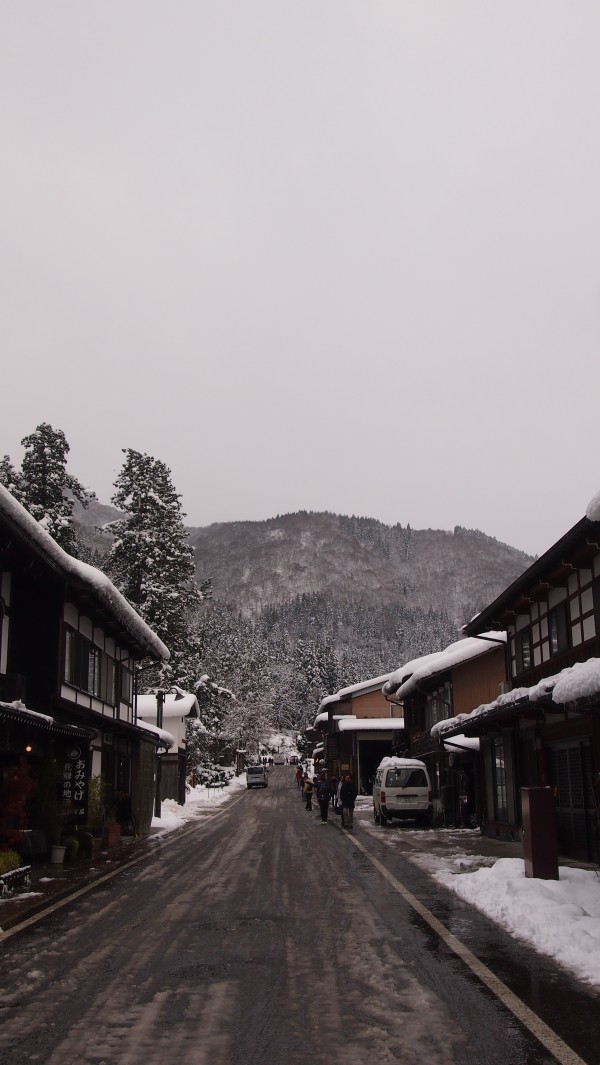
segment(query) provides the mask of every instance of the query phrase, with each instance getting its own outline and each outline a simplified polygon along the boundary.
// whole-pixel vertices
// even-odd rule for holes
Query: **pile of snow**
[[[164,800],[161,804],[161,817],[152,817],[152,838],[160,837],[177,829],[190,820],[200,818],[220,806],[228,802],[241,790],[246,788],[245,774],[239,776],[232,778],[227,786],[221,787],[208,787],[201,785],[194,787],[189,787],[186,791],[186,803],[182,806],[172,799]]]
[[[465,851],[479,830],[431,830],[426,833],[409,833],[412,840],[427,840],[427,850],[406,854],[410,861],[422,868],[438,882],[502,927],[510,934],[569,970],[580,980],[600,989],[600,878],[596,871],[560,866],[558,881],[525,877],[524,861],[520,858],[495,858]],[[384,839],[391,848],[398,845],[403,835],[388,834]],[[445,855],[433,853],[437,839],[449,849]],[[372,828],[370,818],[365,817],[361,823]],[[365,801],[364,812],[371,812]],[[470,841],[461,845],[461,837]]]
[[[433,873],[435,879],[453,891],[465,901],[480,910],[515,937],[527,943],[574,973],[578,978],[600,988],[600,879],[595,871],[564,867],[559,870],[560,881],[525,878],[523,859],[501,858],[492,865],[467,872],[460,868],[441,867]],[[473,863],[475,856],[465,857],[466,861]],[[436,859],[441,864],[448,860]]]

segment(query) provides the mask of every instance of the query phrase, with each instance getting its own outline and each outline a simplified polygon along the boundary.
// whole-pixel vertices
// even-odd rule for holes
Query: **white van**
[[[258,766],[246,766],[246,781],[248,789],[255,787],[268,787],[268,775],[267,770],[264,766],[260,765]]]
[[[431,783],[425,763],[419,760],[399,757],[386,757],[381,762],[376,772],[373,790],[373,811],[375,823],[386,826],[391,818],[411,819],[424,826],[430,826],[432,819],[432,796]]]

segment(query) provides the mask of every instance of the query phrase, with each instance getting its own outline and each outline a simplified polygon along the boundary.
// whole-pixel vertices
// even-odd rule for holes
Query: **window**
[[[562,603],[550,611],[549,618],[549,643],[551,656],[558,654],[568,648],[568,633],[566,603]]]
[[[130,704],[132,703],[132,672],[126,667],[121,664],[120,671],[120,700],[125,703]]]
[[[75,630],[67,627],[65,631],[65,654],[64,679],[69,684],[112,705],[116,703],[115,668],[115,661]]]
[[[531,640],[530,628],[525,628],[517,633],[515,639],[516,665],[516,670],[517,674],[529,670],[532,665]]]
[[[505,755],[504,738],[492,738],[491,745],[492,769],[494,807],[494,820],[508,822],[508,812],[507,789]]]
[[[388,770],[386,781],[386,788],[428,787],[428,780],[424,769],[405,767],[407,768],[397,768]]]
[[[425,729],[430,730],[434,724],[451,716],[451,693],[450,686],[447,682],[445,685],[430,693],[427,697],[425,705]]]

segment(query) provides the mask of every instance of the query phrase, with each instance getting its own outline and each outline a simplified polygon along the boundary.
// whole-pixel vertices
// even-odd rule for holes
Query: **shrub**
[[[0,874],[6,873],[18,868],[21,864],[21,857],[16,851],[10,850],[6,850],[4,851],[0,851]]]

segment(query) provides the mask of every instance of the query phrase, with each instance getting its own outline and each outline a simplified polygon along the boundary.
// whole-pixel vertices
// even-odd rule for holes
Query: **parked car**
[[[376,772],[373,789],[373,812],[375,823],[386,826],[392,818],[404,820],[411,819],[426,827],[432,824],[432,794],[431,783],[426,764],[420,760],[396,757],[387,757],[382,760]]]
[[[255,787],[268,787],[268,773],[266,767],[259,765],[255,766],[246,766],[246,783],[248,789]]]

